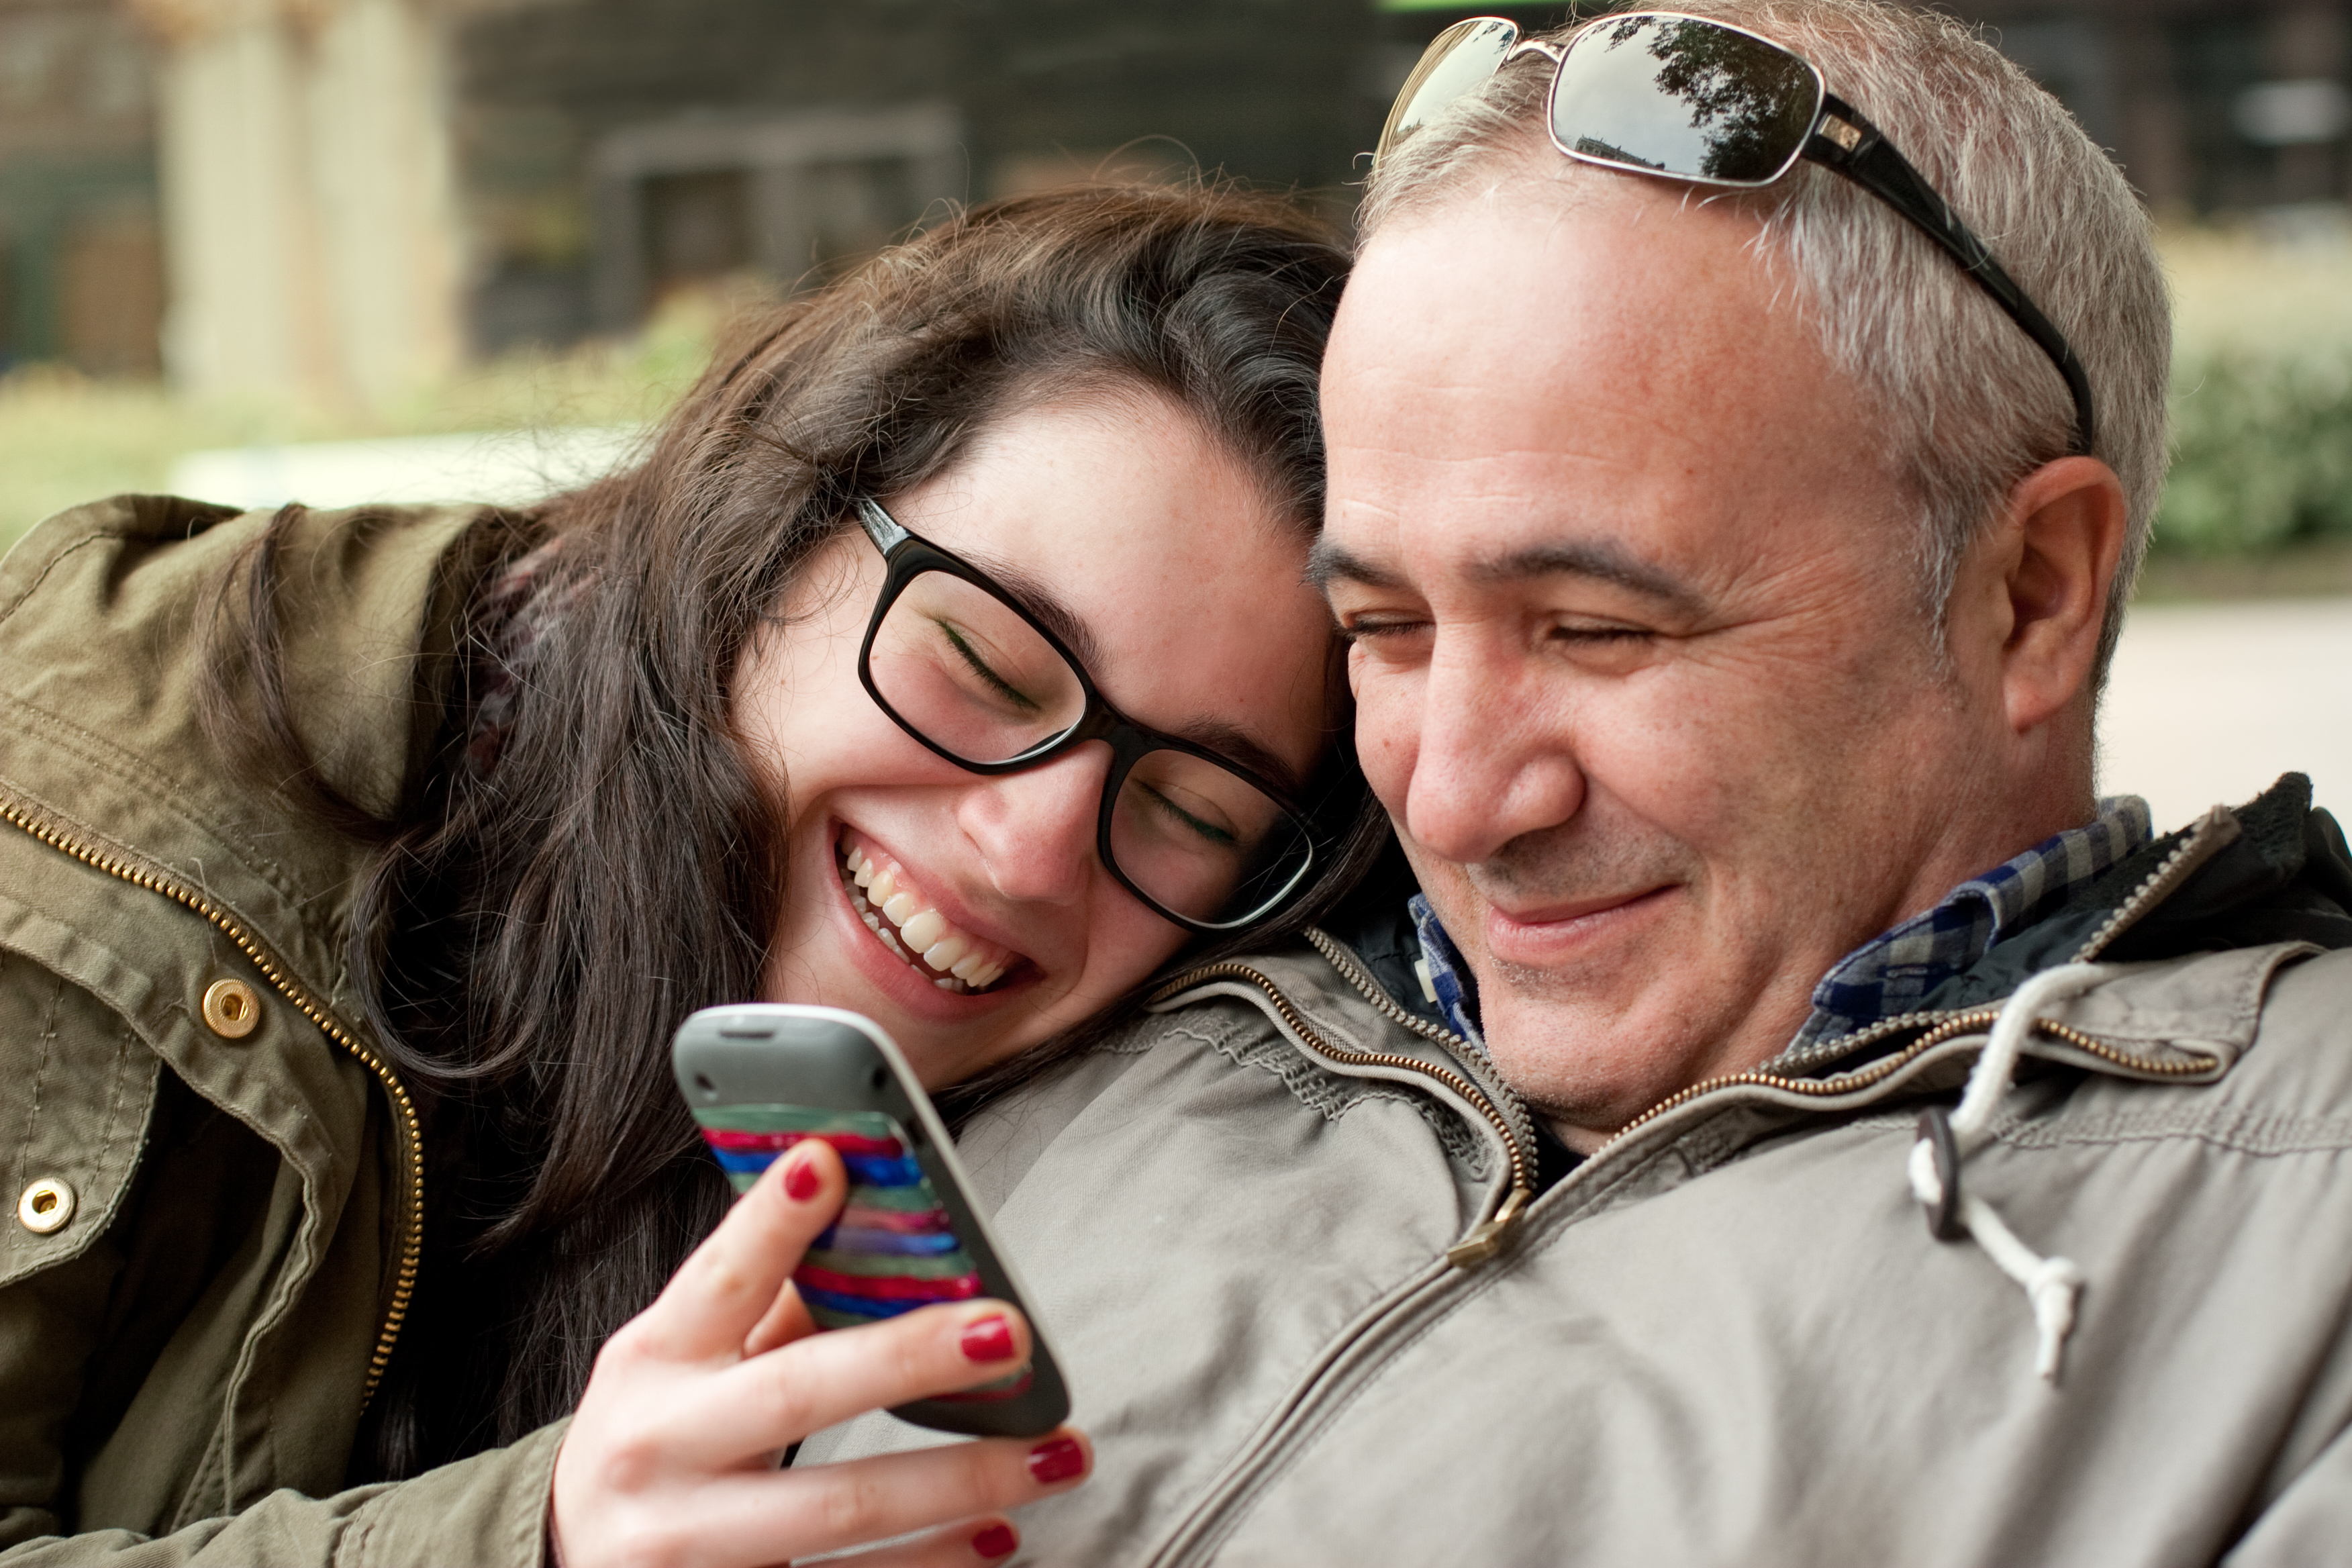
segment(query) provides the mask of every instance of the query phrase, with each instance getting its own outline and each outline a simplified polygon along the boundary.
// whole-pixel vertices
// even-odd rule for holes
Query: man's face
[[[1639,182],[1520,178],[1381,233],[1350,281],[1324,373],[1332,503],[1320,556],[1334,609],[1350,633],[1360,752],[1430,898],[1477,976],[1487,1039],[1506,1077],[1586,1146],[1679,1087],[1774,1056],[1807,1016],[1811,988],[1842,954],[1980,868],[1984,742],[1999,730],[1998,693],[1969,673],[1940,674],[1910,570],[1918,515],[1885,457],[1879,422],[1751,252],[1752,221]]]

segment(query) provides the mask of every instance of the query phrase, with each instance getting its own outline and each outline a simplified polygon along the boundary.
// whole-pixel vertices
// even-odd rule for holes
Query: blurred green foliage
[[[2270,550],[2294,541],[2335,537],[2352,542],[2352,347],[2338,346],[2330,353],[2280,353],[2249,348],[2194,357],[2181,365],[2176,379],[2174,461],[2158,521],[2156,544],[2165,550],[2210,554]]]
[[[2266,552],[2296,543],[2340,541],[2352,547],[2352,245],[2281,247],[2247,234],[2190,232],[2168,237],[2165,256],[2176,291],[2173,465],[2157,526],[2154,547],[2163,553],[2208,556]]]

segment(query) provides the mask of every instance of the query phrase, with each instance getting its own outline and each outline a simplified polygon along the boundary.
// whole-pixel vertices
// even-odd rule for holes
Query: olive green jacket
[[[344,1489],[361,1412],[416,1285],[422,1169],[414,1110],[355,1016],[342,959],[362,845],[298,817],[247,780],[198,719],[198,672],[230,564],[270,520],[166,498],[131,497],[83,507],[43,523],[0,563],[0,1562],[519,1563],[539,1563],[558,1427],[405,1483]],[[454,636],[470,573],[469,510],[309,514],[290,536],[280,575],[295,724],[333,782],[361,804],[388,807],[431,742]]]

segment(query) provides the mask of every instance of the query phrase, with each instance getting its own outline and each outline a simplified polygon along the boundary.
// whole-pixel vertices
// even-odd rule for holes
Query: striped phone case
[[[806,1139],[826,1141],[841,1156],[849,1179],[843,1209],[813,1244],[793,1274],[794,1289],[820,1330],[854,1329],[931,1305],[987,1298],[1010,1302],[1027,1318],[1032,1334],[1029,1366],[1000,1383],[894,1405],[891,1413],[918,1425],[970,1435],[1032,1436],[1050,1430],[1067,1416],[1070,1401],[1043,1326],[970,1193],[950,1137],[894,1042],[871,1019],[838,1009],[781,1004],[740,1004],[701,1010],[681,1025],[671,1050],[676,1080],[705,1142],[739,1193],[748,1190],[770,1164]]]
[[[740,1193],[748,1190],[768,1165],[804,1139],[816,1138],[832,1144],[843,1159],[849,1183],[845,1205],[835,1225],[817,1238],[793,1279],[803,1300],[820,1327],[841,1328],[890,1317],[932,1303],[973,1299],[984,1293],[977,1267],[956,1236],[947,1211],[911,1151],[904,1129],[887,1114],[782,1105],[696,1109],[704,1139]]]

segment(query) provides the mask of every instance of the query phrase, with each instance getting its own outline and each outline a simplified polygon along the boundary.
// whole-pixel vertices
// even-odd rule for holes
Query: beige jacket
[[[2307,940],[2231,941],[2223,929],[2352,938],[2336,903],[2289,875],[2300,804],[2244,834],[2227,812],[2126,863],[2109,903],[2049,921],[2034,967],[2130,953],[2136,925],[2185,952],[2100,965],[2084,991],[2036,1005],[2021,1061],[1959,1179],[2034,1259],[2069,1259],[2082,1280],[2053,1382],[2037,1374],[2037,1310],[1981,1241],[1935,1239],[1908,1173],[1922,1105],[1953,1103],[2018,978],[1991,964],[1973,984],[2000,994],[1879,1030],[1883,1054],[1808,1071],[1787,1062],[1669,1101],[1449,1262],[1509,1200],[1519,1112],[1464,1046],[1404,1017],[1338,945],[1196,976],[1130,1037],[984,1113],[963,1140],[1100,1448],[1093,1480],[1024,1514],[1025,1562],[1154,1564],[2189,1563],[2305,1564],[2352,1556],[2352,957]],[[802,1463],[926,1441],[880,1415],[812,1440]],[[2307,830],[2319,859],[2341,856],[2331,826]]]

